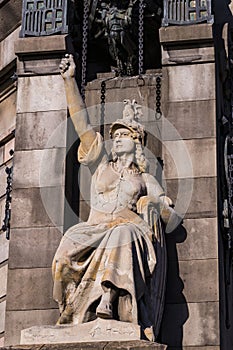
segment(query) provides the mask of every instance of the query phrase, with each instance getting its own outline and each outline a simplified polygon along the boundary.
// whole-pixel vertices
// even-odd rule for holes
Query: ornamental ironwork
[[[211,13],[211,0],[164,0],[164,17],[162,23],[163,26],[168,26],[169,24],[180,25],[194,24],[204,22],[213,23],[213,17]]]
[[[55,34],[68,33],[67,18],[67,0],[23,0],[22,24],[21,37],[30,36],[45,36]]]

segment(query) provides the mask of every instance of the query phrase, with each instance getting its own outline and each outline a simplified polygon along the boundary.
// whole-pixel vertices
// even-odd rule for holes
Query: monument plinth
[[[120,341],[140,340],[141,332],[140,326],[131,323],[115,321],[116,320],[104,320],[98,317],[96,320],[78,325],[68,325],[46,326],[34,326],[21,331],[21,344],[25,345],[32,344],[40,344],[44,343],[48,344],[61,343],[75,343],[107,341]]]

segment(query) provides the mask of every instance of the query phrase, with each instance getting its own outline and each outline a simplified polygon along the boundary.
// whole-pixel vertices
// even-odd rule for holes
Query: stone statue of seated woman
[[[60,310],[60,317],[57,324],[69,324],[73,325],[88,322],[98,318],[110,319],[139,324],[145,333],[150,329],[152,333],[157,329],[161,317],[166,269],[166,261],[163,232],[164,227],[169,219],[175,219],[176,215],[171,206],[171,200],[165,196],[164,191],[155,178],[147,172],[148,164],[143,152],[145,134],[144,127],[138,122],[137,118],[140,113],[140,107],[133,101],[126,100],[122,119],[118,119],[111,125],[110,134],[113,144],[111,156],[107,154],[101,135],[95,131],[88,122],[87,110],[81,97],[74,77],[75,73],[75,65],[71,55],[67,55],[62,61],[60,67],[65,86],[69,111],[77,133],[81,141],[78,151],[78,158],[79,162],[89,167],[92,175],[91,188],[91,207],[88,220],[73,226],[64,235],[56,252],[53,263],[54,293],[54,299],[58,302]]]

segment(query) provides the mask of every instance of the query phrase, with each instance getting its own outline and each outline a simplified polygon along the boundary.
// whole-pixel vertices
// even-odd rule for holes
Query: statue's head
[[[118,119],[114,122],[112,124],[109,132],[111,137],[114,141],[112,152],[113,160],[117,160],[117,155],[120,154],[121,149],[128,152],[134,152],[135,156],[135,159],[140,171],[144,172],[148,170],[148,162],[145,157],[143,150],[143,147],[145,143],[145,132],[144,128],[142,124],[138,122],[142,113],[142,106],[138,105],[134,99],[132,102],[129,100],[124,100],[125,106],[123,112],[123,119]],[[123,138],[124,139],[123,143],[121,140],[122,146],[119,142],[119,148],[116,140],[119,138]]]
[[[109,131],[111,139],[112,137],[112,140],[117,129],[121,129],[124,128],[128,129],[131,133],[131,136],[135,143],[140,143],[143,147],[145,144],[145,131],[143,125],[140,123],[138,121],[142,115],[142,106],[137,104],[137,103],[134,99],[132,102],[129,100],[124,100],[125,107],[124,108],[123,113],[123,117],[122,119],[118,119],[114,122],[112,124]]]

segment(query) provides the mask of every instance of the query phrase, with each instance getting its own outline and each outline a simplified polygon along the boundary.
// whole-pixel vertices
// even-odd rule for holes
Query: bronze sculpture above
[[[75,51],[85,60],[88,67],[87,72],[87,81],[97,78],[95,74],[100,72],[115,71],[117,75],[124,76],[132,76],[139,73],[139,65],[143,65],[143,70],[152,69],[157,69],[161,67],[161,50],[159,40],[159,29],[161,25],[163,2],[162,0],[107,0],[103,1],[99,0],[84,1],[76,0],[72,0],[69,9],[69,32],[72,38]],[[83,38],[87,36],[87,47],[83,43]],[[87,11],[87,16],[83,15]],[[87,6],[88,10],[85,10]]]
[[[66,55],[60,66],[62,76],[64,80],[69,111],[76,131],[80,138],[81,142],[78,153],[79,162],[88,166],[92,174],[91,193],[91,208],[88,221],[72,226],[65,234],[55,255],[53,263],[54,291],[54,299],[58,302],[60,310],[60,317],[57,324],[78,324],[91,321],[99,317],[139,324],[147,337],[154,340],[161,318],[166,271],[166,254],[164,244],[163,228],[169,220],[177,220],[176,212],[171,208],[172,201],[165,195],[163,190],[155,178],[146,171],[148,163],[143,152],[144,137],[145,133],[144,128],[137,120],[141,113],[140,107],[133,101],[125,100],[125,107],[123,113],[123,119],[116,120],[111,126],[110,135],[113,141],[112,155],[107,154],[101,135],[93,130],[92,126],[88,122],[88,114],[79,92],[75,79],[75,65],[71,55]]]

